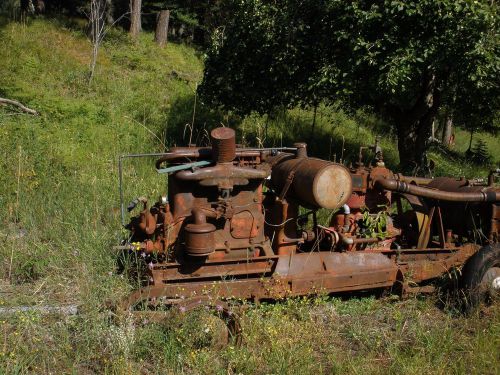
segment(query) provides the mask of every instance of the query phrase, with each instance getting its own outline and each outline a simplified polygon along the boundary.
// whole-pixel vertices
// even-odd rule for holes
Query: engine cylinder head
[[[214,160],[218,163],[225,163],[232,162],[236,155],[236,151],[235,132],[233,129],[225,127],[220,127],[211,131],[212,151],[212,156]]]

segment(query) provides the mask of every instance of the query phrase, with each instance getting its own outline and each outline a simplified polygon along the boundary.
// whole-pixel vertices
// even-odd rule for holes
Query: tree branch
[[[25,106],[19,102],[18,101],[4,98],[0,98],[0,104],[5,105],[10,105],[15,106],[22,110],[23,112],[36,116],[40,114],[40,113],[33,109],[29,108]]]

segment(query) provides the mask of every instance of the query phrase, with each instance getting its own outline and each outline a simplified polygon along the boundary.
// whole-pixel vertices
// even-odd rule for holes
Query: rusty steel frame
[[[377,250],[349,253],[322,252],[293,254],[270,257],[262,257],[249,263],[242,259],[207,262],[199,269],[199,273],[182,274],[179,270],[179,264],[173,263],[153,267],[152,272],[155,284],[137,292],[141,295],[152,297],[179,297],[188,298],[209,293],[223,299],[227,298],[276,299],[286,297],[392,287],[404,277],[415,283],[435,278],[462,264],[479,249],[478,245],[468,244],[463,246],[444,249],[429,248],[425,249],[409,249],[377,251]]]
[[[177,147],[167,153],[122,155],[119,159],[119,177],[122,218],[124,222],[122,159],[129,158],[159,156],[155,167],[169,174],[169,193],[167,202],[158,202],[149,209],[144,201],[144,209],[128,225],[135,242],[118,247],[125,251],[138,252],[150,262],[147,271],[149,281],[125,299],[122,305],[129,310],[141,303],[156,305],[160,299],[167,305],[188,307],[209,301],[225,301],[233,298],[258,300],[372,289],[409,289],[409,285],[430,281],[462,265],[482,247],[464,238],[464,228],[454,227],[453,214],[472,209],[476,215],[490,214],[487,237],[491,243],[497,241],[500,224],[499,192],[488,177],[488,185],[480,185],[457,179],[425,179],[395,174],[384,166],[381,148],[377,144],[371,147],[377,150],[374,166],[364,166],[361,157],[357,166],[348,170],[342,165],[307,157],[306,144],[298,143],[291,147],[272,149],[248,149],[236,147],[234,131],[228,128],[218,128],[211,132],[212,147]],[[361,221],[366,206],[373,215],[386,213],[391,205],[397,206],[396,223],[389,215],[384,236],[365,236]],[[318,225],[315,212],[320,207],[337,208],[329,227]],[[299,220],[306,219],[312,212],[314,228],[300,231]],[[329,184],[335,187],[336,200],[323,200],[319,192],[329,191]],[[413,209],[403,213],[402,197],[409,201]],[[339,183],[346,172],[350,176],[349,183]],[[299,216],[299,206],[313,210]],[[422,215],[421,224],[415,229],[418,215]],[[162,169],[163,162],[172,166]]]

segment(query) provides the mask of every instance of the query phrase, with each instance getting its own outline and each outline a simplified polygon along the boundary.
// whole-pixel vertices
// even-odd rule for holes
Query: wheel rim
[[[500,291],[500,267],[490,267],[485,273],[481,281],[481,285],[482,285],[489,291],[497,295]]]

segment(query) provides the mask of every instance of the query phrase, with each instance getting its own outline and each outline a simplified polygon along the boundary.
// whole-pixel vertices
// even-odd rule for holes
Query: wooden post
[[[155,41],[160,47],[164,47],[167,43],[168,39],[168,32],[169,24],[170,10],[161,10],[157,16],[157,23],[155,33]]]
[[[136,38],[139,34],[141,30],[141,14],[142,0],[130,0],[131,23],[130,26],[130,33],[133,38]]]

